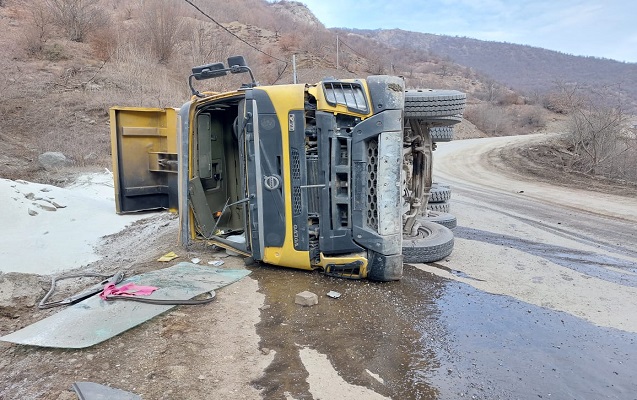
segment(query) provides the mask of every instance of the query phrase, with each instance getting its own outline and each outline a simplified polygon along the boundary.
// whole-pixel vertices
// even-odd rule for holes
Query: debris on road
[[[155,300],[155,304],[125,301],[106,302],[96,295],[13,333],[0,337],[0,340],[19,344],[60,348],[85,348],[107,340],[156,316],[174,307],[176,302],[172,299],[191,299],[196,296],[232,284],[251,273],[246,270],[225,270],[195,265],[190,263],[183,262],[168,268],[149,272],[126,279],[123,284],[131,283],[161,287],[145,300]],[[171,304],[164,304],[168,298]],[[68,329],[71,325],[75,329]]]
[[[341,297],[341,293],[334,291],[329,291],[326,295],[331,298],[337,299]]]
[[[84,273],[59,276],[53,276],[51,282],[51,288],[41,300],[38,305],[39,310],[58,306],[75,304],[88,298],[104,290],[105,286],[110,285],[114,285],[122,281],[125,278],[123,272],[119,272],[110,277],[102,274],[90,273]],[[81,292],[58,301],[47,302],[48,298],[53,294],[56,288],[56,283],[61,280],[79,278],[85,278],[87,277],[95,277],[106,278],[99,283]]]
[[[165,254],[159,258],[158,257],[157,261],[162,262],[168,262],[175,259],[175,258],[179,257],[176,253],[172,252],[168,252],[170,253]]]
[[[208,264],[214,266],[214,267],[218,267],[224,264],[224,261],[220,260],[211,260],[213,261],[209,261]]]
[[[297,294],[296,293],[295,299],[295,303],[304,306],[312,306],[318,304],[318,296],[315,294],[311,292],[307,291],[304,291]]]
[[[72,388],[75,392],[80,400],[88,399],[100,399],[123,400],[141,400],[141,397],[132,393],[92,382],[74,382]]]

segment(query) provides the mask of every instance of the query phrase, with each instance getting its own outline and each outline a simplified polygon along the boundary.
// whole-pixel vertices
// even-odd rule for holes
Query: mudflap
[[[376,281],[391,281],[400,280],[403,275],[403,259],[402,254],[390,255],[385,255],[371,251],[368,251],[368,273],[367,278]]]

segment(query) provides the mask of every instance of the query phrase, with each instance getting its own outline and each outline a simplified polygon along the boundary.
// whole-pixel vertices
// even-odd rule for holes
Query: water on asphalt
[[[314,273],[264,266],[253,267],[253,277],[258,280],[266,301],[257,330],[261,337],[261,346],[276,351],[276,356],[263,377],[253,384],[263,390],[265,398],[311,399],[306,371],[299,355],[300,348],[308,347],[326,355],[336,370],[348,383],[367,387],[392,399],[447,399],[464,398],[487,399],[589,399],[594,398],[637,399],[637,335],[610,328],[602,328],[568,314],[532,305],[507,296],[485,293],[463,283],[448,280],[406,265],[404,278],[401,282],[381,283],[342,280]],[[319,305],[304,307],[294,304],[294,295],[306,289],[319,295]],[[343,293],[339,300],[325,296],[331,290]],[[383,382],[374,378],[368,371],[379,376]]]

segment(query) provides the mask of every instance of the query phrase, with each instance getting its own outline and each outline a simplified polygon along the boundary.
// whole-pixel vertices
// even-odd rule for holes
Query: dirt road
[[[449,258],[435,264],[406,266],[403,281],[382,284],[334,279],[322,275],[265,266],[252,266],[250,277],[217,292],[217,301],[201,307],[180,307],[104,343],[82,350],[54,350],[0,343],[0,399],[75,399],[68,388],[74,381],[89,380],[140,394],[145,399],[317,399],[340,398],[447,399],[466,398],[485,399],[586,398],[635,399],[637,391],[637,240],[634,229],[637,199],[556,187],[529,179],[500,164],[498,148],[536,137],[519,137],[459,141],[441,145],[434,155],[438,181],[452,184],[452,211],[458,218],[455,250]],[[89,267],[99,271],[123,269],[130,275],[165,266],[153,260],[170,249],[180,253],[182,261],[198,256],[204,263],[217,256],[206,249],[179,250],[175,243],[176,221],[164,216],[138,222],[124,232],[106,238],[102,244],[103,259]],[[47,315],[33,310],[28,300],[24,300],[0,313],[0,333],[7,333]],[[307,289],[319,295],[319,304],[308,309],[294,304],[294,295]],[[240,258],[227,257],[225,268],[244,268]],[[31,280],[35,291],[44,292],[46,278]],[[330,289],[343,294],[338,300],[324,296]]]

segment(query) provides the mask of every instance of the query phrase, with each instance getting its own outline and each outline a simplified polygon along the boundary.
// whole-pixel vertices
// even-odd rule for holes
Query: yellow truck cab
[[[180,219],[180,240],[185,247],[196,241],[203,241],[269,264],[309,270],[320,269],[329,275],[385,281],[401,279],[403,270],[403,229],[405,221],[405,178],[405,93],[403,79],[390,76],[371,76],[366,79],[344,80],[326,79],[314,85],[302,84],[259,86],[254,81],[235,91],[222,93],[199,93],[191,81],[219,77],[229,73],[252,73],[241,56],[228,58],[229,67],[216,63],[193,68],[190,82],[193,98],[179,109],[159,109],[115,107],[110,110],[114,174],[117,212],[123,213],[160,208],[178,210]]]

